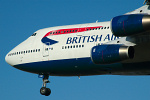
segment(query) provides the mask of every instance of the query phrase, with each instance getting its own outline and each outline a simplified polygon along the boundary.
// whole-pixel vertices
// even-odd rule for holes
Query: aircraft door
[[[49,55],[49,48],[50,42],[47,42],[47,43],[43,45],[43,57],[48,57]],[[47,44],[47,45],[46,46],[46,44]]]

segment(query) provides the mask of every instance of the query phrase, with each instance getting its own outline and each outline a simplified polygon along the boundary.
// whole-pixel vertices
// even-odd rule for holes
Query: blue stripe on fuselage
[[[89,58],[85,58],[71,59],[57,60],[49,61],[45,61],[29,63],[24,64],[16,65],[14,67],[21,70],[33,73],[42,74],[48,74],[54,76],[52,75],[59,76],[79,76],[90,75],[94,75],[109,74],[109,72],[129,71],[142,70],[150,70],[150,64],[149,62],[137,63],[128,63],[124,64],[120,63],[109,64],[101,65],[97,65],[92,62],[90,56]]]

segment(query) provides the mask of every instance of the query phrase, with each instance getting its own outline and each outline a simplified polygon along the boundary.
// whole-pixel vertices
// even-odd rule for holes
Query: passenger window
[[[45,51],[48,51],[48,48],[45,48]]]
[[[106,29],[106,27],[103,28]]]
[[[40,52],[40,49],[38,49],[38,52]]]
[[[75,48],[75,45],[72,47]]]
[[[30,50],[28,50],[28,53],[30,53]]]
[[[35,52],[35,50],[32,51]]]
[[[49,33],[52,34],[52,32]]]
[[[76,45],[76,48],[78,48],[78,45]]]

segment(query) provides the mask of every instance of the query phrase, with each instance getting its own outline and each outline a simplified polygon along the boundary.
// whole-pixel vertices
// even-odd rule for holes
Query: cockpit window
[[[36,36],[37,33],[33,33],[32,36]]]

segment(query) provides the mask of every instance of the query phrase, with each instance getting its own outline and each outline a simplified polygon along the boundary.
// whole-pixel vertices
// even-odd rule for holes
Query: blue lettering
[[[77,37],[74,37],[72,43],[73,45],[74,42],[77,43],[76,39],[77,41]]]
[[[72,39],[70,36],[67,40],[66,44],[70,44]]]
[[[103,37],[103,35],[91,35],[93,36],[88,36],[74,37],[68,37],[66,44],[67,44],[81,43],[82,42],[83,43],[88,42],[86,43],[91,42],[95,42],[100,41],[98,42],[102,41]],[[118,39],[120,37],[117,37],[112,34],[110,38],[110,34],[107,34],[104,39],[103,41],[107,41],[114,40]]]
[[[81,38],[80,36],[78,43],[80,43],[81,39]]]
[[[89,42],[94,42],[95,39],[94,38],[95,35],[91,36],[91,41]]]
[[[115,36],[114,39],[115,40],[120,38]]]
[[[113,39],[113,33],[111,39],[112,41]]]
[[[96,43],[98,39],[99,38],[99,41],[101,41],[102,35],[100,35],[100,37],[98,37],[98,36],[97,34],[95,41]]]
[[[86,37],[89,37],[87,36],[83,36],[83,44],[84,42]]]
[[[105,37],[104,42],[107,38],[110,42],[110,39],[109,34]]]
[[[90,36],[88,36],[88,38],[87,42],[89,42]]]

